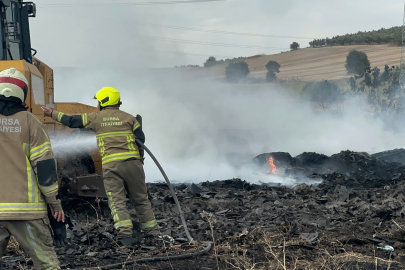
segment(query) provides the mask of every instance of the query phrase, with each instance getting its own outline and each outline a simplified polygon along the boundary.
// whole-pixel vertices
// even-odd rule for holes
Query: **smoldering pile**
[[[286,257],[286,270],[298,265],[297,269],[320,269],[330,258],[337,267],[324,269],[376,269],[401,269],[405,261],[405,168],[403,164],[404,149],[372,154],[346,151],[330,156],[314,153],[305,153],[293,158],[287,153],[271,153],[260,155],[254,159],[253,164],[265,174],[269,169],[268,159],[273,156],[273,162],[280,174],[298,178],[303,177],[323,181],[316,185],[300,184],[292,188],[280,185],[252,184],[240,179],[177,185],[175,189],[182,206],[192,237],[204,241],[216,241],[216,250],[204,256],[182,261],[172,261],[170,268],[167,262],[142,265],[135,269],[172,269],[217,269],[216,258],[218,258],[220,269],[247,269],[238,258],[243,255],[243,263],[250,261],[270,267],[278,264],[277,256]],[[113,222],[105,200],[99,204],[94,200],[70,199],[66,200],[66,209],[76,227],[68,231],[69,245],[57,250],[63,268],[75,268],[120,263],[136,258],[156,256],[169,253],[180,254],[195,248],[185,243],[185,235],[171,194],[166,184],[148,184],[150,196],[162,233],[174,238],[165,248],[151,247],[142,242],[131,250],[118,248],[113,239]],[[20,264],[25,267],[27,263],[22,254],[9,248],[4,268],[8,270]],[[130,213],[136,225],[137,219],[133,207]],[[268,247],[269,242],[275,250],[270,255]],[[272,236],[267,238],[262,235]]]
[[[240,165],[240,168],[248,167],[250,169],[261,173],[274,174],[269,169],[269,160],[272,159],[272,163],[278,168],[276,174],[294,180],[298,183],[306,182],[312,180],[326,180],[341,181],[347,186],[361,185],[365,184],[369,187],[378,187],[393,181],[401,180],[405,179],[405,149],[397,149],[393,150],[377,153],[371,155],[365,152],[353,152],[348,150],[329,156],[312,152],[305,152],[293,158],[289,153],[283,152],[266,153],[255,157],[252,162]],[[342,180],[334,180],[338,178]]]

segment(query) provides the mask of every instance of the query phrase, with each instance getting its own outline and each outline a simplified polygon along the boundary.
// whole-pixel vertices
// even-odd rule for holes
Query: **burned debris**
[[[402,269],[405,259],[405,168],[399,161],[403,151],[390,155],[391,163],[385,153],[371,155],[359,152],[343,151],[331,156],[314,153],[306,153],[293,157],[287,153],[271,153],[258,156],[252,161],[265,175],[274,173],[269,162],[271,156],[279,177],[285,177],[288,181],[301,178],[316,179],[321,183],[314,185],[305,183],[295,184],[290,187],[283,185],[254,184],[240,179],[176,185],[175,189],[192,236],[201,241],[214,241],[215,247],[207,255],[171,262],[175,269],[217,269],[217,258],[220,269],[248,269],[247,264],[254,263],[278,269],[320,269],[322,264],[331,264],[330,269],[377,269],[386,269]],[[118,246],[115,240],[114,229],[111,215],[105,199],[75,198],[66,199],[66,210],[75,226],[68,230],[69,245],[57,249],[62,267],[72,269],[117,264],[122,266],[123,262],[162,256],[189,254],[204,249],[204,245],[190,245],[185,234],[172,196],[166,184],[152,183],[148,185],[151,202],[154,208],[161,232],[165,236],[160,245],[148,242],[135,232],[131,248]],[[29,259],[16,247],[9,247],[7,255],[2,262],[4,269],[17,269],[21,267],[31,267]],[[137,264],[128,269],[165,269],[165,262],[150,262],[146,264]],[[134,209],[128,204],[134,224],[138,224]],[[279,261],[283,262],[285,256],[285,268],[280,267]]]

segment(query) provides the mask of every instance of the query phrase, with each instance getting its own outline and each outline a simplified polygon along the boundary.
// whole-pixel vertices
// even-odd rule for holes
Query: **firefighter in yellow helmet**
[[[60,200],[56,198],[58,191],[56,164],[47,132],[39,119],[26,110],[25,100],[27,96],[28,86],[28,81],[22,73],[14,68],[0,72],[0,168],[1,175],[0,180],[0,260],[4,253],[12,234],[24,250],[32,259],[35,269],[60,269],[59,264],[53,245],[51,234],[49,230],[49,221],[47,211],[47,205],[49,205],[54,216],[59,221],[64,221],[64,213],[62,209]]]
[[[98,105],[101,112],[69,116],[62,112],[54,111],[46,107],[42,107],[45,116],[50,116],[55,120],[71,128],[86,128],[95,132],[102,159],[103,175],[103,180],[105,189],[108,196],[109,206],[113,217],[115,228],[118,232],[118,239],[121,240],[131,238],[133,234],[133,224],[130,215],[126,206],[126,191],[134,205],[138,217],[141,223],[141,228],[145,235],[150,236],[156,236],[159,234],[156,220],[148,197],[143,166],[143,158],[140,153],[140,149],[135,140],[138,139],[143,143],[145,142],[145,137],[140,124],[135,117],[119,109],[121,104],[119,91],[111,87],[105,87],[96,93],[94,98],[98,100]],[[121,241],[123,244],[127,241]]]

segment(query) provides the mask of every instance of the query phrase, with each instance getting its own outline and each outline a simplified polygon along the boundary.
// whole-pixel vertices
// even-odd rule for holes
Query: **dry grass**
[[[218,270],[220,270],[217,251],[216,242],[214,235],[214,225],[217,221],[217,220],[214,214],[204,211],[201,214],[202,217],[207,219],[207,220],[209,223],[210,227],[211,235],[213,242],[213,248],[215,256],[217,267]]]
[[[12,235],[11,237],[7,247],[7,252],[9,252],[20,255],[24,255],[24,252],[16,240]]]
[[[389,256],[388,258],[381,258],[376,255],[376,250],[370,250],[366,253],[360,253],[352,251],[338,251],[345,245],[337,239],[324,239],[320,235],[317,246],[312,246],[301,239],[296,237],[288,237],[288,226],[281,231],[277,232],[268,232],[260,228],[247,232],[216,242],[214,236],[214,225],[216,222],[215,217],[206,212],[201,214],[209,223],[211,228],[210,233],[214,243],[211,257],[204,259],[210,261],[219,269],[256,270],[314,270],[312,269],[325,270],[364,269],[380,269],[389,270],[393,267],[397,269],[402,264]],[[24,254],[16,240],[12,237],[8,246],[8,252],[21,255]],[[137,265],[125,266],[124,263],[121,269],[162,269],[160,265],[156,267],[149,265]],[[171,254],[184,253],[184,245],[174,245],[164,249]],[[133,260],[136,256],[136,252],[129,254],[126,261]],[[198,246],[188,247],[189,252],[199,249]],[[166,267],[171,267],[168,269],[176,269],[176,267],[166,262]],[[398,225],[398,230],[403,230],[402,226]],[[25,269],[22,265],[17,269]],[[306,245],[311,250],[305,249]]]
[[[315,247],[310,246],[309,243],[302,243],[298,238],[288,239],[284,233],[270,233],[260,229],[246,234],[242,234],[236,237],[229,238],[227,242],[217,248],[224,254],[220,258],[230,267],[226,269],[251,270],[263,270],[267,269],[282,270],[314,270],[312,269],[327,270],[360,269],[384,269],[389,270],[393,266],[399,267],[401,263],[391,258],[385,259],[377,257],[375,251],[370,250],[371,255],[366,255],[354,252],[334,252],[333,254],[325,247],[319,244]],[[313,249],[305,251],[304,244]],[[339,245],[338,240],[335,244]]]

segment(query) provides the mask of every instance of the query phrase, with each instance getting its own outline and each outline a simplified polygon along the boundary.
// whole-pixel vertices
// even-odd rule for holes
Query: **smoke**
[[[280,151],[288,152],[293,156],[306,152],[317,152],[329,155],[345,150],[373,152],[403,147],[403,131],[387,129],[385,123],[359,108],[359,104],[350,101],[346,102],[344,113],[337,115],[313,110],[313,104],[300,101],[297,92],[273,84],[230,84],[219,80],[201,77],[198,73],[181,69],[131,70],[98,70],[94,71],[84,70],[64,72],[61,77],[56,70],[56,85],[55,89],[56,101],[77,101],[91,105],[95,105],[91,98],[98,89],[109,84],[121,90],[123,105],[121,109],[135,115],[140,113],[143,117],[146,143],[162,164],[171,180],[179,182],[196,182],[240,177],[251,182],[280,182],[287,185],[289,180],[260,175],[253,171],[237,171],[236,166],[242,163],[251,161],[257,154]],[[95,138],[87,136],[80,138],[69,138],[68,143],[59,137],[52,141],[56,152],[72,153],[78,149],[85,151],[95,146]],[[151,159],[147,157],[145,166],[147,181],[163,180]]]
[[[146,36],[217,43],[269,46],[267,39],[249,36],[220,35],[198,31],[181,31],[175,29],[146,26],[150,23],[165,25],[186,25],[198,29],[221,29],[238,32],[270,33],[267,25],[272,25],[271,31],[272,35],[313,36],[327,36],[331,29],[336,33],[354,32],[360,29],[372,30],[371,22],[381,27],[381,22],[376,20],[358,20],[358,16],[351,16],[357,23],[341,22],[340,16],[330,17],[330,5],[320,5],[320,1],[306,2],[277,0],[231,5],[227,1],[215,3],[215,8],[210,4],[172,5],[158,5],[139,7],[102,7],[64,8],[61,13],[43,7],[40,18],[31,21],[32,43],[39,52],[38,57],[50,66],[98,66],[92,69],[55,69],[55,98],[57,102],[79,102],[96,106],[92,98],[97,90],[108,85],[118,88],[123,96],[123,110],[133,114],[143,115],[147,145],[159,159],[171,179],[181,182],[192,182],[240,177],[251,182],[266,181],[280,182],[285,180],[269,179],[248,171],[238,171],[235,166],[249,161],[259,154],[274,151],[288,151],[294,156],[306,151],[314,151],[330,155],[344,149],[373,152],[386,149],[402,147],[403,132],[387,130],[383,122],[356,110],[357,106],[347,104],[344,115],[336,116],[314,111],[308,103],[300,103],[297,93],[281,87],[268,84],[230,84],[211,78],[206,78],[197,71],[182,69],[145,69],[151,67],[161,67],[185,64],[200,64],[207,59],[206,53],[221,58],[264,53],[269,54],[274,50],[236,48],[172,42],[147,38]],[[96,145],[95,138],[82,134],[75,137],[60,135],[52,138],[55,153],[62,155],[71,155],[92,150]],[[145,167],[148,182],[163,179],[151,160],[147,156]],[[394,20],[401,11],[394,4],[385,5],[389,20]],[[332,8],[352,11],[358,13],[358,9],[346,9],[354,1],[341,1]],[[272,40],[272,47],[288,47],[291,41],[287,39]],[[58,38],[46,41],[42,38],[44,31],[48,33],[58,33]],[[396,24],[391,21],[384,20],[384,28]],[[368,9],[364,16],[375,17]],[[380,13],[380,6],[371,10]],[[298,17],[301,22],[299,26],[294,22]],[[212,73],[219,72],[214,66]],[[268,24],[257,23],[265,20]]]

